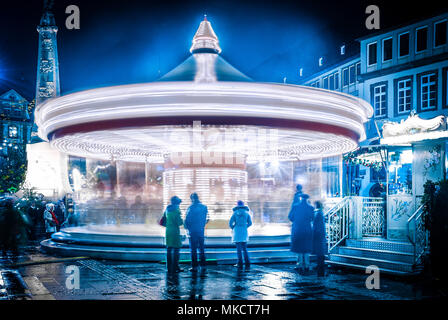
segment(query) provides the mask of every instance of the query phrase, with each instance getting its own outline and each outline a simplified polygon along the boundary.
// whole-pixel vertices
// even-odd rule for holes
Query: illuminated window
[[[12,138],[17,138],[18,134],[18,128],[15,126],[9,126],[9,137]]]
[[[412,149],[408,148],[400,148],[400,149],[389,153],[389,167],[388,165],[389,175],[388,173],[389,180],[388,185],[389,195],[402,194],[412,194],[412,168],[413,154]]]

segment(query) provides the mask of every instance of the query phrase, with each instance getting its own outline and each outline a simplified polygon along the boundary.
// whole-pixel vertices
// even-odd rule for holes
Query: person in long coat
[[[248,229],[252,224],[252,220],[250,215],[250,211],[248,207],[243,204],[245,203],[241,200],[237,202],[237,206],[233,208],[233,214],[230,219],[229,226],[232,230],[232,241],[236,244],[237,250],[238,263],[235,266],[239,268],[243,268],[243,255],[244,257],[244,263],[247,269],[250,267],[250,261],[249,256],[247,251],[248,233]]]
[[[317,258],[317,276],[325,276],[325,255],[327,254],[328,248],[326,237],[325,223],[323,213],[323,204],[319,201],[315,201],[315,214],[313,224],[313,254],[315,254]]]
[[[312,236],[313,238],[312,224],[314,217],[314,208],[308,204],[308,200],[309,196],[303,193],[300,198],[301,199],[296,198],[292,206],[288,216],[289,220],[292,222],[291,237],[291,251],[298,254],[297,266],[296,269],[303,271],[308,271],[310,266],[309,256],[313,248]]]
[[[182,200],[176,196],[171,197],[171,204],[167,206],[164,214],[166,218],[166,236],[167,258],[167,269],[169,273],[181,272],[183,270],[179,268],[179,263],[180,249],[182,245],[182,240],[180,232],[180,226],[183,225],[183,221],[181,217],[181,212],[179,206]]]
[[[205,251],[204,244],[204,235],[205,227],[208,222],[208,209],[205,205],[200,202],[199,197],[197,193],[192,193],[190,196],[192,203],[187,210],[185,219],[184,224],[185,229],[187,229],[189,233],[189,237],[191,253],[192,268],[189,270],[193,272],[197,271],[198,265],[197,252],[199,249],[200,257],[200,264],[201,268],[205,269],[206,263]]]
[[[6,198],[4,203],[0,208],[0,248],[5,259],[10,253],[13,263],[17,261],[19,253],[19,247],[27,243],[27,230],[30,224],[28,217],[22,212],[15,207],[13,198]]]

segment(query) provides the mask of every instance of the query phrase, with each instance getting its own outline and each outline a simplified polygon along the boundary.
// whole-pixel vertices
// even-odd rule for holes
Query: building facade
[[[304,85],[345,92],[362,98],[369,102],[374,109],[374,115],[366,125],[367,139],[361,143],[360,149],[344,157],[343,170],[344,195],[366,197],[383,197],[386,201],[384,228],[381,235],[390,239],[407,240],[407,221],[420,206],[424,183],[428,180],[437,181],[446,177],[446,148],[448,104],[448,45],[447,30],[448,12],[434,17],[358,39],[360,48],[359,55],[324,70],[303,81]]]
[[[27,143],[29,143],[31,138],[31,131],[32,123],[28,111],[29,102],[13,89],[12,89],[0,95],[0,138],[2,143],[0,146],[0,154],[3,156],[7,156],[11,149],[25,149]]]

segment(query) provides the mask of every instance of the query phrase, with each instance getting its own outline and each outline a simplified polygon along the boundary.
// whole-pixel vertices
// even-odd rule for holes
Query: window
[[[359,61],[356,65],[356,74],[358,77],[361,73],[361,64]]]
[[[397,108],[398,114],[406,113],[410,111],[411,110],[412,100],[412,78],[408,78],[406,79],[398,80],[396,84],[396,90]]]
[[[412,165],[413,153],[411,148],[401,148],[396,150],[388,153],[389,172],[389,176],[388,189],[389,195],[400,194],[412,194]]]
[[[393,51],[392,44],[393,46],[392,39],[393,38],[383,39],[383,62],[389,61],[392,60],[392,55]]]
[[[437,107],[437,75],[434,71],[433,73],[429,73],[425,74],[419,76],[419,83],[420,87],[419,89],[420,107],[421,111],[433,109]]]
[[[329,79],[329,88],[330,90],[334,90],[334,75],[330,75],[328,79]]]
[[[434,47],[438,47],[446,44],[447,42],[447,21],[443,21],[435,23],[434,28]]]
[[[317,80],[315,83],[316,88],[320,88],[320,80]]]
[[[374,116],[377,117],[381,117],[386,115],[387,107],[387,85],[385,84],[381,84],[377,85],[373,85],[372,88],[372,104],[374,107]]]
[[[349,82],[350,84],[354,84],[356,81],[356,74],[355,65],[351,65],[349,68]]]
[[[443,73],[443,84],[444,82],[443,89],[443,97],[444,101],[443,106],[444,108],[448,108],[448,68],[444,68]]]
[[[9,126],[9,138],[17,138],[18,134],[18,128],[15,126]]]
[[[420,52],[426,50],[427,48],[427,35],[428,29],[427,27],[423,27],[416,30],[416,52]]]
[[[348,68],[344,68],[343,71],[343,87],[348,86],[349,82],[349,73]]]
[[[324,89],[328,89],[329,88],[328,77],[324,77],[326,78],[323,78],[323,87]]]
[[[410,36],[409,32],[405,32],[407,33],[400,34],[399,37],[399,56],[402,57],[409,55],[410,43]]]
[[[322,172],[325,173],[324,175],[326,178],[324,183],[327,197],[337,197],[341,195],[341,183],[340,170],[339,168],[341,160],[340,156],[336,156],[334,157],[322,158]]]
[[[371,66],[376,64],[377,62],[377,43],[375,42],[367,45],[368,61],[368,66]]]
[[[339,72],[336,72],[334,75],[334,86],[335,90],[339,89]]]

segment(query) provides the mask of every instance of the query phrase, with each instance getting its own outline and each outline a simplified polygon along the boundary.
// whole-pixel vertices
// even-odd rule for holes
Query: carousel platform
[[[164,228],[157,226],[149,226],[142,224],[133,224],[131,225],[95,225],[79,227],[66,228],[52,235],[52,238],[41,242],[41,250],[45,253],[64,256],[87,256],[102,259],[134,261],[147,261],[160,262],[165,261],[166,254]],[[290,229],[288,225],[280,225],[276,224],[250,228],[248,250],[253,262],[277,262],[296,261],[296,256],[289,251],[290,242]],[[236,259],[236,252],[235,247],[231,240],[231,231],[227,229],[206,229],[205,236],[205,242],[207,261],[220,264],[235,263]],[[190,255],[188,239],[185,235],[180,253],[180,260],[189,261]]]

